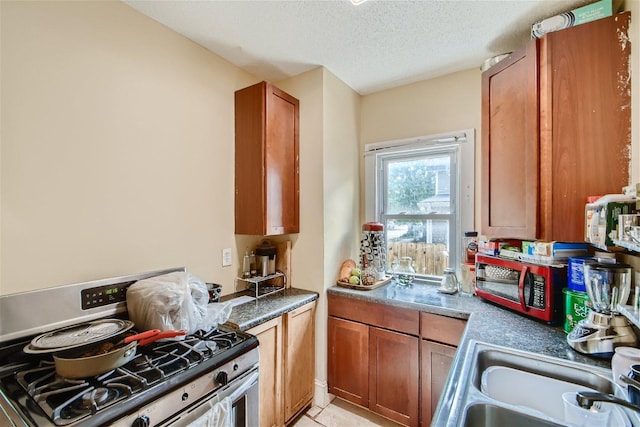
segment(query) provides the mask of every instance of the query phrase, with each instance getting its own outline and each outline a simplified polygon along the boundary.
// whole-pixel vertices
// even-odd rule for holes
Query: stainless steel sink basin
[[[466,410],[463,427],[501,426],[536,427],[557,426],[563,426],[565,425],[534,417],[525,413],[515,411],[494,404],[484,403],[476,403],[469,406]]]
[[[456,389],[451,412],[457,419],[456,423],[446,425],[469,426],[521,425],[536,426],[565,425],[562,393],[567,391],[590,390],[624,397],[624,391],[611,379],[611,370],[603,368],[474,341],[471,341],[463,359],[460,373],[457,377],[463,379]],[[640,426],[639,416],[616,405],[611,408],[613,417],[611,426]]]
[[[481,378],[488,368],[497,366],[506,367],[549,378],[579,385],[605,393],[615,393],[617,385],[611,380],[610,370],[596,368],[558,359],[553,359],[532,353],[522,352],[509,349],[490,346],[480,344],[475,354],[475,363],[472,380],[475,387],[481,390]]]

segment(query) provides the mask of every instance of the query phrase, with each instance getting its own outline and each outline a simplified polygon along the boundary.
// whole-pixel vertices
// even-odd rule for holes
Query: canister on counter
[[[478,233],[475,231],[464,232],[463,244],[462,247],[464,252],[462,261],[469,263],[475,263],[475,256],[477,252],[478,248],[477,239]]]
[[[276,245],[271,243],[272,242],[268,240],[264,240],[260,245],[256,247],[256,255],[260,261],[259,264],[260,268],[259,268],[258,272],[261,276],[265,276],[270,275],[275,273],[275,269],[277,249]]]
[[[386,254],[387,250],[384,235],[384,228],[383,224],[375,222],[369,222],[362,225],[362,237],[360,247],[360,268],[364,271],[368,269],[368,271],[374,270],[375,280],[383,280],[385,276],[385,271],[387,264]]]

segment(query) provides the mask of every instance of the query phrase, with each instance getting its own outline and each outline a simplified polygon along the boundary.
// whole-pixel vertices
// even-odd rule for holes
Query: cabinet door
[[[282,317],[271,320],[247,331],[247,332],[256,336],[259,342],[260,362],[259,370],[260,374],[259,383],[260,403],[259,401],[260,419],[260,427],[276,427],[284,425],[282,400],[282,365],[283,361],[282,354]]]
[[[492,237],[536,238],[538,211],[538,144],[539,124],[538,115],[537,40],[531,40],[526,46],[511,55],[482,74],[482,234]]]
[[[299,158],[298,129],[299,116],[298,100],[292,97],[274,86],[268,86],[267,98],[267,126],[265,155],[266,159],[266,184],[267,203],[265,215],[268,235],[295,233],[299,232],[299,173],[298,162]]]
[[[419,338],[391,331],[370,327],[369,336],[370,341],[369,368],[370,400],[368,408],[388,418],[405,425],[417,426],[419,422],[418,400],[419,392],[419,366],[418,362]]]
[[[436,409],[439,400],[444,388],[456,350],[456,347],[440,344],[422,339],[421,349],[421,425],[426,426],[430,425],[432,417]]]
[[[315,369],[315,343],[314,328],[315,302],[305,305],[284,315],[285,321],[286,345],[285,350],[284,377],[285,421],[288,421],[300,411],[312,402],[314,391]]]
[[[235,234],[274,235],[299,232],[299,100],[265,81],[235,92]]]
[[[543,240],[584,241],[584,210],[587,197],[619,193],[629,182],[631,119],[630,96],[631,86],[629,61],[630,45],[628,37],[629,12],[548,34],[540,42],[540,106],[541,128],[540,142],[541,150],[541,196]]]
[[[361,406],[368,407],[369,403],[369,326],[364,324],[329,316],[328,321],[328,385],[330,393]]]

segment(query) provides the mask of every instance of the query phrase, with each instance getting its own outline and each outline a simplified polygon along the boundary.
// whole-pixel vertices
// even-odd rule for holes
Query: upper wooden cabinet
[[[235,233],[255,235],[279,235],[299,232],[299,101],[295,98],[267,82],[262,82],[235,92]]]
[[[587,197],[620,192],[629,182],[630,146],[630,86],[629,63],[630,43],[627,37],[630,15],[626,12],[611,17],[548,34],[538,40],[534,40],[482,74],[482,234],[489,237],[506,237],[566,241],[584,241],[583,215]]]

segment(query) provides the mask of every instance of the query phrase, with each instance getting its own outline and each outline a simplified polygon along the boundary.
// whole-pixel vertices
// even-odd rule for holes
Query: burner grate
[[[143,393],[151,387],[190,368],[200,364],[244,341],[246,338],[233,331],[217,329],[208,331],[199,331],[179,341],[158,341],[139,348],[136,357],[124,366],[95,377],[80,379],[63,378],[57,375],[52,360],[41,361],[39,366],[16,373],[17,381],[57,427],[72,424],[139,393]]]

